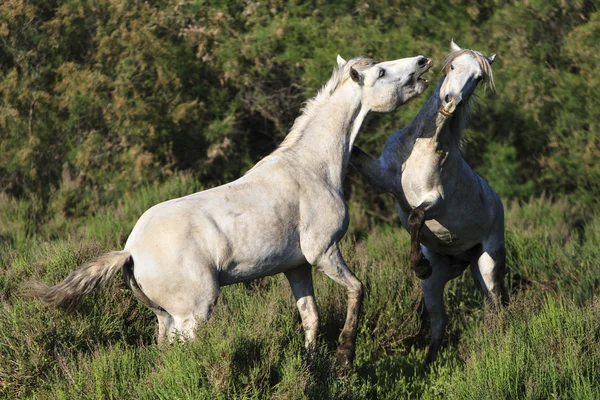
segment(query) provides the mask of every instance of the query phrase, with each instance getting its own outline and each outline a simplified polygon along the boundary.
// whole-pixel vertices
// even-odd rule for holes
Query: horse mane
[[[373,59],[364,57],[356,57],[340,65],[336,65],[333,69],[333,74],[326,84],[319,90],[316,96],[306,101],[301,108],[301,114],[295,120],[290,131],[279,146],[275,150],[252,167],[246,174],[255,169],[265,161],[270,158],[292,147],[302,136],[308,124],[313,118],[320,105],[324,104],[332,95],[335,91],[350,79],[350,70],[352,67],[359,72],[368,69],[376,63]]]

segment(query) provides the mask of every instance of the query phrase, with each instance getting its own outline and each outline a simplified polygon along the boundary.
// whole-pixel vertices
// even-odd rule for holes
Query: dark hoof
[[[439,348],[434,349],[430,347],[428,350],[422,367],[425,372],[429,372],[431,370],[432,366],[436,360],[437,359],[437,355]]]
[[[416,263],[414,263],[412,267],[416,274],[419,279],[424,280],[428,279],[432,274],[432,268],[429,262],[426,258],[422,257],[421,257],[419,261]]]
[[[314,362],[318,357],[316,346],[312,346],[308,348],[305,348],[302,354],[304,360],[310,363]]]
[[[432,366],[433,362],[429,361],[426,360],[426,361],[422,363],[419,369],[419,372],[423,375],[428,375],[432,370]]]
[[[432,273],[432,268],[429,264],[428,266],[420,268],[420,269],[415,271],[418,278],[422,280],[425,280],[431,277]]]
[[[336,362],[337,360],[338,372],[342,375],[347,375],[352,369],[354,356],[354,352],[349,349],[338,349]]]

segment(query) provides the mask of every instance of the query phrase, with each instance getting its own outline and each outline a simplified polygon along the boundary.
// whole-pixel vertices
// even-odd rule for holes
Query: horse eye
[[[454,67],[452,63],[450,67],[452,71],[453,69],[454,71]]]
[[[384,76],[385,75],[385,71],[384,69],[380,69],[378,78],[380,78]]]

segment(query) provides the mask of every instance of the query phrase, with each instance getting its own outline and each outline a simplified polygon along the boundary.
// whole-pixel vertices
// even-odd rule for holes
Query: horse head
[[[491,65],[497,55],[487,56],[480,52],[472,50],[462,49],[452,40],[450,46],[452,51],[448,55],[444,66],[445,74],[445,78],[440,90],[440,98],[442,102],[440,113],[446,117],[451,117],[457,109],[468,101],[481,81],[493,90],[493,77]]]
[[[338,55],[337,61],[339,70],[346,74],[361,91],[361,100],[362,106],[371,111],[378,112],[390,112],[414,98],[422,94],[428,86],[427,80],[420,77],[431,68],[433,62],[424,56],[420,56],[376,63],[371,59],[359,57],[346,61]]]

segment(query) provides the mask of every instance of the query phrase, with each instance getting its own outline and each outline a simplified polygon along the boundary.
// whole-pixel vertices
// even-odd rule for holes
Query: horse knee
[[[408,222],[410,226],[414,226],[415,225],[419,226],[420,225],[424,222],[425,216],[425,212],[422,207],[417,207],[411,211],[408,218]]]
[[[348,293],[350,298],[355,299],[361,302],[364,296],[364,285],[358,279],[354,279],[351,283],[348,288]]]

